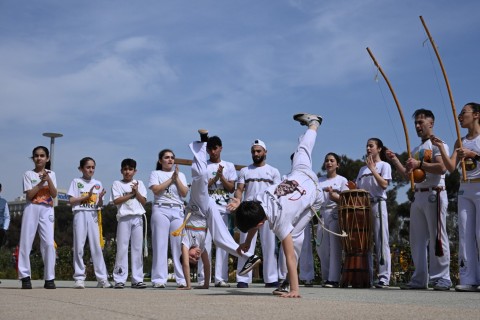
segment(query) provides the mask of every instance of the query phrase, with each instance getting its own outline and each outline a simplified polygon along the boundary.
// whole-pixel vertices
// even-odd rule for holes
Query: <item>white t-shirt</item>
[[[435,163],[435,157],[441,157],[440,149],[431,143],[430,138],[423,143],[417,147],[412,151],[412,157],[420,161],[423,157],[423,161],[427,163]],[[440,175],[426,172],[426,178],[423,182],[414,184],[416,188],[426,188],[440,186],[445,186],[445,174]],[[444,144],[444,148],[447,154],[449,154],[449,149],[447,144]]]
[[[160,203],[177,204],[182,205],[184,204],[183,199],[179,194],[177,187],[175,183],[173,183],[164,190],[157,195],[154,194],[154,203]],[[168,171],[156,170],[151,172],[149,183],[148,187],[150,188],[155,185],[159,185],[170,179],[175,171]],[[184,186],[187,186],[186,176],[181,172],[179,172],[178,177]]]
[[[317,211],[324,201],[323,192],[318,189],[318,178],[314,175],[313,171],[309,171],[309,175],[296,171],[287,176],[285,180],[280,183],[268,187],[265,191],[258,194],[254,197],[254,200],[260,201],[268,220],[271,229],[282,242],[294,229],[299,224],[306,224],[312,218],[313,213],[310,209],[311,206]]]
[[[336,177],[330,179],[326,176],[320,177],[318,182],[320,190],[322,190],[325,200],[321,207],[324,209],[329,209],[334,208],[338,206],[337,202],[330,199],[329,194],[324,188],[331,187],[336,192],[340,194],[341,192],[349,189],[347,185],[348,181],[345,177],[338,175],[334,176]]]
[[[47,182],[44,182],[42,187],[39,191],[33,198],[31,201],[27,199],[27,203],[40,204],[48,205],[53,207],[53,198],[50,194]],[[41,180],[39,173],[32,170],[24,172],[23,181],[23,187],[24,193],[36,186]],[[56,176],[54,172],[46,169],[56,189],[57,184],[56,181]]]
[[[98,209],[99,194],[102,192],[103,188],[102,183],[96,179],[86,180],[82,178],[75,178],[71,183],[68,192],[67,191],[68,196],[77,198],[87,196],[93,186],[92,196],[88,199],[84,201],[73,206],[72,211],[93,211]]]
[[[214,200],[218,207],[220,213],[225,213],[227,204],[231,198],[231,193],[227,192],[224,188],[220,179],[217,182],[209,187],[209,191],[210,197]],[[219,165],[223,165],[223,176],[229,181],[237,181],[237,175],[236,170],[233,163],[221,160],[219,163],[214,163],[209,160],[208,159],[207,164],[208,179],[214,178],[218,170]]]
[[[190,217],[183,232],[182,239],[182,244],[189,248],[196,247],[200,248],[201,252],[203,252],[205,248],[205,242],[207,231],[207,222],[205,216],[199,211],[194,211]]]
[[[258,167],[252,164],[247,167],[242,168],[239,174],[237,183],[244,184],[244,200],[248,201],[253,199],[255,195],[264,190],[273,184],[277,184],[281,182],[279,170],[267,164],[263,165],[265,166]]]
[[[470,140],[465,138],[467,137],[462,138],[462,146],[471,150],[478,154],[480,154],[480,135]],[[468,179],[476,179],[480,178],[480,162],[479,162],[474,159],[473,160],[473,168],[472,170],[468,170],[468,165],[466,165],[466,174]],[[459,164],[459,168],[462,169],[461,162]]]
[[[132,193],[132,183],[138,183],[138,193],[142,196],[146,198],[147,196],[147,191],[144,184],[141,180],[134,180],[129,182],[115,181],[112,186],[111,192],[111,196],[110,201],[114,200],[125,195]],[[126,201],[117,206],[117,220],[120,220],[120,218],[129,215],[141,215],[146,212],[144,208],[140,202],[135,198]]]
[[[369,192],[371,197],[376,198],[381,198],[385,200],[387,199],[387,195],[386,190],[379,186],[371,170],[367,166],[363,166],[360,170],[356,180],[357,188],[359,189],[363,189]],[[375,163],[376,170],[382,178],[388,181],[392,180],[391,171],[391,167],[389,163],[382,161],[380,161]]]

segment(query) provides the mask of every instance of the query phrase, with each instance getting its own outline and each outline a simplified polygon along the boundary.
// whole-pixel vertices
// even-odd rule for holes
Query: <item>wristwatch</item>
[[[477,162],[480,162],[480,154],[476,154],[474,158]]]

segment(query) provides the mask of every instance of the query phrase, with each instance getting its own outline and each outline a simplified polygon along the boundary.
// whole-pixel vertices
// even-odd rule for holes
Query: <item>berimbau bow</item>
[[[433,48],[441,68],[442,72],[447,88],[452,109],[455,125],[458,142],[461,149],[462,147],[462,142],[460,132],[455,105],[448,78],[436,45],[430,33],[422,16],[419,17],[428,36],[430,42]],[[467,179],[466,174],[465,163],[464,159],[461,160],[462,170],[462,176],[464,181],[468,180]]]
[[[373,54],[369,48],[367,46],[367,50],[375,65],[378,69],[385,80],[393,97],[399,113],[402,123],[404,131],[406,142],[406,143],[408,158],[411,158],[411,152],[408,132],[402,109],[399,103],[394,90],[390,83],[390,82],[381,67],[376,60]],[[411,172],[410,175],[411,189],[414,190],[414,183],[413,172]]]

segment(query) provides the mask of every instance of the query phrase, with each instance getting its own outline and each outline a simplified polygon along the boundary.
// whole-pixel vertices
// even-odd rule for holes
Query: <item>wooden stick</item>
[[[404,131],[406,142],[408,157],[411,158],[411,151],[408,132],[407,126],[404,117],[403,112],[392,86],[391,86],[390,82],[387,77],[380,65],[379,65],[370,49],[367,46],[367,50],[375,65],[378,69],[382,75],[386,82],[394,99],[396,105],[401,119]],[[412,192],[414,189],[414,181],[413,172],[411,172],[410,175],[410,180]]]
[[[175,162],[174,163],[176,164],[190,166],[192,165],[192,160],[189,159],[175,158]],[[234,165],[236,170],[238,171],[247,166],[243,165]]]
[[[455,105],[448,78],[436,45],[430,33],[422,16],[419,17],[427,34],[441,68],[443,76],[445,80],[449,96],[453,114],[459,147],[462,148],[462,144],[459,126]],[[467,181],[465,163],[464,159],[461,160],[463,181]]]

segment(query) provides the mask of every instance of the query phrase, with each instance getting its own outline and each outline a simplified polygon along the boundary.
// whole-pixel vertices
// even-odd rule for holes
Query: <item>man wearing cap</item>
[[[242,168],[240,172],[234,197],[242,202],[242,196],[244,193],[244,200],[253,200],[254,196],[273,184],[277,184],[281,182],[281,178],[278,169],[266,164],[267,147],[262,140],[257,139],[252,143],[251,152],[253,163],[247,167]],[[276,242],[275,235],[268,225],[263,225],[259,230],[264,264],[263,267],[263,278],[265,283],[265,287],[278,287],[278,279],[277,260],[275,256],[275,250]],[[242,276],[238,274],[244,264],[246,259],[242,257],[238,259],[237,272],[237,288],[248,288],[248,284],[252,282],[252,272]],[[240,232],[240,243],[245,242],[247,233]],[[248,251],[247,256],[253,255],[256,245],[252,245]],[[251,243],[256,244],[256,234]]]

